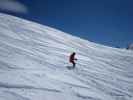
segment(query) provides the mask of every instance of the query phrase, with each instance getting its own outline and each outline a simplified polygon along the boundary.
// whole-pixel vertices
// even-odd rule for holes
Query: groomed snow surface
[[[45,26],[15,17],[1,13],[0,16],[0,100],[133,100],[133,51],[129,51],[105,46],[93,43],[79,38],[65,33],[61,31]],[[68,62],[68,56],[74,51],[77,53],[76,56],[78,59],[76,68],[72,70],[68,70],[67,67],[72,65]]]

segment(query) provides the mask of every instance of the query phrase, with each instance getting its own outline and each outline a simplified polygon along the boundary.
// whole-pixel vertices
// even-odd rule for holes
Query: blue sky
[[[39,22],[39,23],[53,27],[69,33],[83,38],[94,42],[110,46],[119,47],[126,47],[129,43],[133,43],[133,1],[131,0],[15,0],[17,1],[11,0],[7,0],[6,4],[10,1],[14,4],[15,1],[15,6],[10,7],[12,8],[8,8],[9,6],[8,4],[7,8],[4,4],[4,7],[0,5],[1,12],[4,12],[34,21]]]

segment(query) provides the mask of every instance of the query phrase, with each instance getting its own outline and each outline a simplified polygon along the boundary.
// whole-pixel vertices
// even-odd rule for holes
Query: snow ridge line
[[[60,90],[52,89],[40,87],[36,87],[27,85],[23,85],[13,84],[4,83],[0,82],[0,88],[6,88],[11,89],[9,88],[14,89],[31,89],[40,90],[52,92],[62,92]]]

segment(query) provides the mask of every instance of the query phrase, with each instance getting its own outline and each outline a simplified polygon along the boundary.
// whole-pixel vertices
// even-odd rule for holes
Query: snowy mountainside
[[[23,19],[0,13],[0,100],[133,100],[133,52],[131,51],[114,48],[105,46],[90,42],[63,32],[55,29],[32,22]],[[76,56],[78,59],[76,69],[72,70],[68,70],[65,66],[71,66],[68,61],[68,56],[74,51],[77,53]]]

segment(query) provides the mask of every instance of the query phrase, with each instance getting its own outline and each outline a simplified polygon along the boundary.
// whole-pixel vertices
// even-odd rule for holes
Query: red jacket
[[[69,58],[69,62],[74,62],[75,58],[75,53],[72,53]]]

